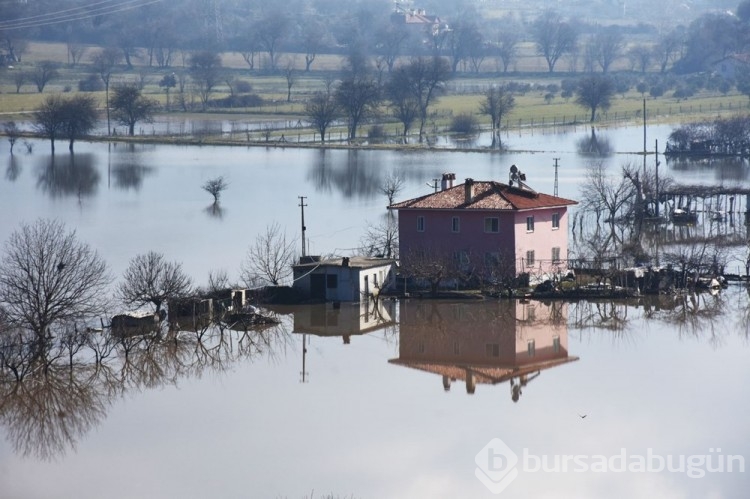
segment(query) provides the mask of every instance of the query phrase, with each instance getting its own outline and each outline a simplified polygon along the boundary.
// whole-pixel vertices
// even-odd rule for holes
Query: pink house
[[[443,174],[441,188],[438,192],[390,205],[389,209],[397,210],[399,215],[399,245],[402,262],[416,255],[420,258],[429,257],[455,262],[462,270],[507,276],[528,273],[533,282],[567,270],[568,234],[568,207],[578,203],[572,200],[536,192],[524,183],[525,177],[514,165],[511,169],[509,184],[492,181],[475,181],[469,178],[462,184],[454,186],[455,174],[449,173]]]

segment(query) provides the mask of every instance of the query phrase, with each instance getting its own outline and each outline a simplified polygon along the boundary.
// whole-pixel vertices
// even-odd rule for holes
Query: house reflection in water
[[[323,337],[341,337],[344,345],[350,344],[352,336],[358,336],[395,326],[395,314],[396,302],[390,300],[374,299],[365,299],[359,302],[347,302],[343,303],[333,302],[291,307],[276,308],[277,312],[285,313],[294,312],[294,334],[302,334],[302,369],[300,373],[302,383],[308,382],[307,359],[309,340],[308,335]]]
[[[362,335],[391,326],[395,326],[395,302],[388,300],[377,300],[372,299],[359,302],[333,303],[324,303],[294,307],[294,333],[303,334],[309,334],[326,337],[342,337],[343,344],[350,344],[352,336]]]
[[[442,376],[443,388],[450,391],[451,384],[459,380],[465,383],[467,393],[474,394],[477,384],[499,384],[508,382],[512,399],[517,402],[528,384],[546,370],[579,359],[568,355],[567,303],[530,301],[418,301],[408,300],[401,303],[400,316],[399,358],[388,360],[392,363]]]

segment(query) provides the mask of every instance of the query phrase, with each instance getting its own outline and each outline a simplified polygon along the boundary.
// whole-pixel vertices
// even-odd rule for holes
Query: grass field
[[[562,79],[580,76],[566,73],[549,74],[543,60],[533,54],[533,47],[524,45],[519,65],[526,72],[462,74],[447,84],[448,92],[434,104],[428,125],[434,130],[445,129],[453,116],[460,114],[474,114],[482,126],[488,126],[489,119],[478,113],[484,90],[491,85],[511,81],[531,84],[534,89],[522,95],[516,95],[516,108],[502,120],[505,127],[541,126],[589,122],[590,111],[575,104],[574,99],[563,99],[558,92],[553,98],[545,98],[547,84],[560,84]],[[291,62],[298,68],[291,91],[291,101],[287,103],[287,81],[284,76],[251,72],[239,53],[225,53],[222,57],[227,79],[240,79],[250,83],[253,91],[264,100],[261,107],[222,110],[218,112],[202,113],[196,99],[189,114],[178,110],[175,103],[176,89],[172,89],[170,111],[164,111],[187,119],[216,120],[226,118],[249,121],[304,120],[305,103],[313,93],[324,88],[324,82],[342,62],[341,56],[323,55],[317,57],[310,73],[303,72],[305,56],[284,54],[279,57],[280,68]],[[99,49],[89,48],[81,63],[72,68],[67,62],[65,45],[32,43],[21,64],[0,73],[0,120],[29,120],[32,112],[48,94],[59,92],[76,92],[79,81],[91,75],[90,57]],[[748,98],[733,91],[725,95],[703,91],[685,101],[666,96],[646,99],[647,115],[650,122],[685,122],[748,111]],[[187,56],[177,53],[175,66],[165,69],[147,67],[142,59],[129,71],[123,64],[113,75],[112,84],[143,80],[145,94],[165,104],[167,95],[157,84],[164,74],[186,71],[181,63]],[[623,95],[616,94],[609,109],[598,114],[597,121],[600,126],[642,121],[643,96],[632,88]],[[17,94],[14,79],[16,72],[32,70],[35,64],[43,60],[52,60],[60,64],[60,77],[50,82],[40,94],[32,82],[26,82]],[[399,126],[388,118],[388,110],[383,106],[380,116],[389,134],[397,134]],[[229,87],[222,83],[211,96],[217,98],[228,95]],[[92,92],[103,109],[105,101],[105,92]],[[489,60],[484,67],[489,70],[494,63]]]

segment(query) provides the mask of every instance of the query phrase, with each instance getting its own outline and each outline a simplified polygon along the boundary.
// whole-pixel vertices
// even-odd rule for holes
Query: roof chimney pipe
[[[441,186],[441,190],[445,190],[453,187],[453,181],[454,181],[456,177],[455,173],[443,173],[442,175]]]
[[[467,178],[464,185],[465,195],[465,203],[468,204],[472,202],[474,197],[474,180],[471,178]]]

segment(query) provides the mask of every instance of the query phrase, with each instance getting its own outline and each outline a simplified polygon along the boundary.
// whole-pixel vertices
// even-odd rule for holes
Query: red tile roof
[[[510,186],[496,181],[473,181],[474,194],[470,203],[466,203],[465,194],[465,183],[438,192],[393,204],[388,208],[397,210],[408,209],[448,209],[452,210],[463,209],[488,210],[522,210],[563,206],[579,204],[577,201]]]

